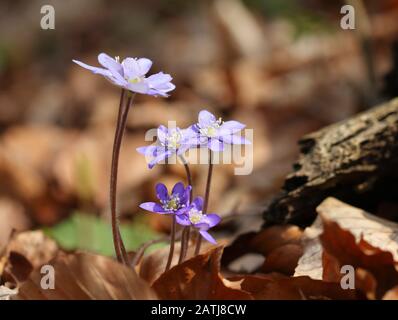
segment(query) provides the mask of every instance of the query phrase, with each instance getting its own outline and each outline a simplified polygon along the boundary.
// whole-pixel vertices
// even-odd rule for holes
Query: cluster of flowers
[[[223,121],[204,109],[198,115],[198,122],[186,129],[174,128],[168,128],[162,125],[157,130],[157,144],[138,148],[138,152],[150,158],[148,165],[149,169],[172,156],[177,156],[184,160],[187,172],[188,184],[186,188],[182,182],[178,182],[169,193],[165,185],[161,183],[156,185],[156,193],[159,203],[153,202],[146,202],[139,205],[142,209],[159,214],[168,214],[173,216],[173,221],[188,229],[192,227],[205,239],[214,244],[215,240],[207,231],[217,225],[221,220],[220,216],[214,213],[207,214],[207,207],[211,176],[211,159],[209,165],[209,172],[205,198],[201,197],[192,198],[192,184],[188,165],[185,160],[184,155],[190,148],[207,147],[210,153],[224,151],[224,144],[246,144],[251,143],[237,133],[246,126],[238,121]],[[97,58],[102,68],[90,66],[79,61],[72,61],[96,74],[100,74],[114,84],[122,88],[122,94],[120,107],[126,118],[131,101],[131,92],[155,96],[167,97],[169,92],[175,89],[171,76],[162,72],[146,77],[152,65],[152,61],[146,58],[126,58],[121,63],[118,57],[114,59],[102,52]],[[115,205],[112,206],[112,201],[115,201],[116,185],[116,179],[112,180],[112,176],[117,175],[117,161],[113,161],[111,179],[111,204],[114,228],[114,238],[116,252],[121,261],[128,260],[122,256],[124,250],[123,242],[117,229],[117,221],[115,212]],[[119,117],[116,133],[116,137],[120,136],[115,149],[118,157],[122,135],[124,128]],[[129,94],[129,102],[123,107],[123,98],[126,90]],[[174,240],[172,236],[170,255],[171,257]]]
[[[174,155],[182,157],[187,150],[191,148],[202,147],[207,147],[212,151],[218,152],[224,150],[224,143],[233,144],[245,144],[250,143],[243,137],[235,134],[246,126],[237,121],[228,121],[224,122],[205,110],[203,110],[199,113],[198,122],[186,129],[174,128],[168,128],[162,125],[157,130],[157,134],[158,140],[156,145],[141,147],[136,150],[142,154],[153,159],[148,164],[149,168],[153,168],[158,163]],[[219,223],[221,219],[217,214],[207,214],[203,212],[203,197],[197,197],[191,200],[190,197],[192,186],[188,185],[185,189],[182,182],[175,184],[170,196],[166,188],[163,184],[156,185],[156,193],[160,203],[147,202],[140,205],[143,209],[161,214],[175,214],[177,223],[183,226],[192,226],[199,230],[199,233],[207,240],[212,243],[216,243],[214,239],[207,231]]]

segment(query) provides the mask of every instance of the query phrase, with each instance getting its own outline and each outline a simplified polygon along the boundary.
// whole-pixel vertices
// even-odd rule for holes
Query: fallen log
[[[268,207],[264,213],[264,218],[267,225],[287,222],[305,226],[310,225],[316,216],[315,208],[327,197],[332,196],[349,203],[367,209],[385,200],[398,202],[398,98],[359,114],[347,120],[329,126],[305,136],[299,141],[300,149],[300,155],[298,160],[293,166],[294,171],[287,176],[281,193]]]

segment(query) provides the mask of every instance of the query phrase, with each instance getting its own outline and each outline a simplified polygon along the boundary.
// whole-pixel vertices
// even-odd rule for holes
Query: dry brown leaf
[[[372,246],[391,253],[395,261],[398,261],[398,224],[378,217],[368,213],[361,209],[351,206],[333,198],[328,198],[318,206],[317,211],[324,220],[334,221],[342,228],[351,232],[358,242],[361,238]]]
[[[181,264],[174,267],[167,272],[161,275],[154,283],[152,287],[157,293],[161,299],[169,299],[173,300],[184,299],[190,299],[217,300],[234,299],[244,300],[251,299],[251,295],[243,290],[237,289],[237,283],[225,282],[220,272],[220,261],[223,250],[223,247],[216,247],[202,254],[196,256],[188,260]]]
[[[322,247],[320,242],[319,237],[322,231],[322,223],[319,215],[312,226],[305,229],[302,239],[302,245],[304,249],[304,254],[300,258],[297,266],[295,270],[294,276],[308,276],[313,279],[318,280],[322,279],[323,266],[322,268]]]
[[[169,246],[156,250],[150,254],[149,254],[142,259],[142,261],[138,267],[140,277],[147,281],[151,285],[156,281],[165,270],[166,265],[169,253]],[[174,253],[172,261],[171,266],[176,265],[178,262],[180,251],[180,243],[176,243],[175,246]]]
[[[383,297],[383,300],[398,300],[398,286],[397,286],[393,288],[388,291],[387,292]]]
[[[55,275],[55,289],[51,290],[42,289],[40,283],[43,275],[40,272],[40,268],[36,269],[28,280],[20,287],[19,292],[16,298],[24,300],[28,299],[53,300],[117,300],[157,299],[155,294],[146,282],[138,277],[134,271],[123,265],[109,258],[97,255],[87,253],[65,254],[62,253],[49,263],[54,267]]]
[[[314,280],[308,277],[288,277],[276,274],[272,274],[270,275],[260,276],[256,275],[243,277],[241,285],[242,289],[251,293],[255,299],[260,300],[319,300],[332,299],[337,300],[356,299],[356,295],[354,290],[343,290],[339,284],[329,283],[318,280]],[[235,278],[236,280],[240,278]]]
[[[348,231],[341,228],[338,223],[331,221],[323,217],[324,230],[321,236],[321,241],[323,248],[327,253],[329,260],[336,259],[333,263],[336,267],[324,269],[324,280],[337,280],[344,275],[339,272],[342,265],[351,265],[356,269],[361,268],[371,273],[376,280],[377,284],[376,288],[376,292],[365,292],[367,296],[373,296],[380,299],[386,291],[398,284],[398,277],[397,264],[394,260],[393,255],[388,251],[384,251],[379,248],[373,246],[361,238],[357,243],[355,236]],[[357,283],[361,281],[356,277]],[[364,286],[360,282],[360,286]]]
[[[299,259],[302,256],[303,252],[301,245],[293,244],[287,244],[273,250],[266,258],[265,262],[261,268],[261,272],[266,273],[274,272],[278,272],[289,276],[293,275]]]
[[[51,260],[56,254],[58,250],[57,244],[51,239],[44,235],[43,231],[26,231],[14,235],[11,239],[7,247],[7,252],[14,252],[23,256],[32,264],[33,268],[37,268]]]
[[[331,277],[330,271],[324,273],[322,261],[325,263],[325,255],[322,254],[322,247],[319,240],[319,236],[323,229],[323,224],[322,220],[334,221],[342,228],[349,231],[353,235],[356,242],[364,241],[368,243],[373,247],[381,249],[383,251],[390,252],[396,262],[398,259],[398,224],[385,220],[365,212],[361,209],[351,206],[333,198],[327,198],[316,208],[319,216],[312,226],[305,230],[303,239],[304,245],[304,253],[299,262],[295,272],[295,276],[307,275],[314,279],[322,279],[322,274],[327,274]]]
[[[19,231],[28,230],[31,226],[31,221],[27,216],[23,206],[19,203],[11,199],[2,197],[0,199],[0,222],[1,220],[0,229],[0,252],[5,245],[6,245],[13,230]]]
[[[253,238],[249,246],[256,251],[254,252],[260,253],[266,256],[270,253],[277,248],[287,244],[300,244],[302,232],[299,227],[291,225],[276,225],[264,229]]]

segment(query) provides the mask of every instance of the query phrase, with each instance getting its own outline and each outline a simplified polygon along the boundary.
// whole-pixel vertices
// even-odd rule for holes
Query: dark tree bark
[[[290,222],[300,225],[308,225],[316,216],[315,207],[324,199],[330,195],[352,203],[362,198],[363,204],[374,203],[378,201],[377,197],[390,196],[398,202],[398,193],[391,194],[391,188],[398,189],[398,160],[398,98],[389,102],[373,108],[342,122],[337,123],[305,136],[298,142],[301,147],[299,159],[293,166],[294,172],[287,176],[280,196],[271,203],[264,213],[264,218],[267,224]]]

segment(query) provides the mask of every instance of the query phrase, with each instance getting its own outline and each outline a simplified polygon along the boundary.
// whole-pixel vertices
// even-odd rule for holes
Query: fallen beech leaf
[[[167,272],[162,274],[154,283],[152,287],[157,293],[161,299],[169,299],[173,300],[184,299],[223,300],[227,299],[236,300],[236,299],[245,300],[252,298],[250,294],[242,290],[237,289],[237,283],[224,282],[220,270],[220,261],[223,250],[223,247],[216,247],[202,254],[196,256],[174,267]]]
[[[0,222],[1,220],[0,229],[0,251],[6,245],[13,230],[21,231],[29,229],[31,226],[31,221],[27,216],[23,206],[19,203],[11,199],[2,197],[0,200]]]
[[[360,268],[369,271],[375,278],[377,282],[376,292],[374,294],[376,298],[381,298],[386,291],[398,284],[398,276],[397,265],[391,252],[382,250],[369,244],[369,243],[362,239],[357,243],[355,236],[348,231],[341,228],[336,222],[330,221],[322,216],[323,220],[324,230],[321,236],[321,242],[330,259],[335,257],[339,267],[332,268],[328,268],[328,274],[324,273],[324,280],[333,280],[342,276],[339,272],[341,266],[346,265],[352,265],[355,269]],[[332,274],[334,269],[337,274]],[[368,291],[366,294],[369,295]]]
[[[11,239],[6,249],[8,253],[9,252],[14,252],[19,254],[23,256],[31,263],[35,269],[51,260],[56,254],[58,250],[57,244],[51,239],[44,235],[43,231],[25,231],[27,232],[16,233]]]
[[[168,258],[170,248],[167,244],[165,247],[158,249],[151,253],[143,257],[142,261],[137,267],[140,277],[147,281],[151,285],[158,279],[165,270]],[[179,259],[180,253],[180,241],[176,241],[174,252],[171,264],[171,267],[177,265]],[[191,243],[187,251],[186,260],[194,256],[195,247],[193,243]],[[213,245],[207,242],[203,243],[202,241],[201,252],[206,252],[209,248],[214,247]]]
[[[398,286],[397,286],[393,288],[388,291],[387,292],[383,297],[383,300],[398,300]]]
[[[304,245],[304,254],[300,259],[297,267],[295,271],[295,276],[307,275],[314,279],[322,279],[323,274],[327,274],[330,280],[332,276],[331,271],[324,272],[322,263],[331,262],[325,259],[320,241],[319,236],[323,229],[323,220],[332,221],[336,222],[340,227],[352,234],[356,242],[368,243],[371,247],[378,248],[383,251],[390,252],[394,259],[393,260],[398,261],[398,224],[380,218],[365,212],[361,209],[353,207],[338,200],[333,198],[327,198],[316,208],[319,215],[313,225],[305,230],[303,239]]]
[[[277,248],[287,244],[300,244],[301,239],[303,232],[299,227],[291,225],[276,225],[264,229],[260,232],[251,240],[250,247],[260,254],[267,255]]]
[[[294,276],[308,276],[313,279],[318,280],[322,279],[323,266],[322,268],[322,247],[320,242],[319,237],[322,231],[322,225],[321,218],[318,216],[311,227],[306,228],[303,234],[302,241],[302,245],[304,249],[304,253],[300,258],[297,266],[295,270]]]
[[[356,299],[356,294],[354,290],[343,290],[339,284],[325,282],[318,280],[314,280],[308,277],[288,277],[276,274],[261,276],[255,275],[244,276],[241,285],[242,289],[251,293],[256,300],[314,300],[335,299],[339,300]]]
[[[97,255],[87,253],[65,254],[61,253],[53,260],[49,264],[54,267],[55,275],[55,289],[51,290],[42,289],[40,283],[43,275],[40,272],[40,268],[36,269],[28,280],[20,287],[17,299],[61,300],[115,300],[156,299],[156,296],[147,283],[136,275],[133,270],[109,258]]]
[[[166,265],[169,253],[169,246],[158,249],[144,257],[139,265],[138,270],[140,277],[147,281],[151,285],[156,281],[165,270]],[[176,243],[172,260],[171,266],[176,265],[178,262],[180,251],[180,243]]]
[[[321,216],[323,220],[334,221],[342,228],[350,231],[358,242],[361,238],[372,246],[391,253],[395,261],[398,261],[398,224],[378,217],[368,213],[361,209],[351,206],[333,198],[328,198],[318,206],[317,211]]]
[[[33,270],[32,264],[27,260],[25,256],[11,250],[7,258],[6,256],[7,261],[4,272],[2,275],[3,280],[6,281],[11,282],[15,284],[25,281]]]
[[[230,246],[226,247],[225,252],[222,258],[222,263],[224,266],[228,266],[234,261],[248,253],[258,253],[266,256],[277,248],[287,244],[295,244],[300,245],[302,236],[303,233],[299,227],[291,225],[275,225],[261,230],[257,233],[251,232],[240,235]]]
[[[299,259],[303,255],[303,250],[301,246],[296,244],[287,244],[273,250],[266,258],[265,262],[261,268],[261,272],[266,273],[274,272],[278,272],[289,276],[293,275]]]

